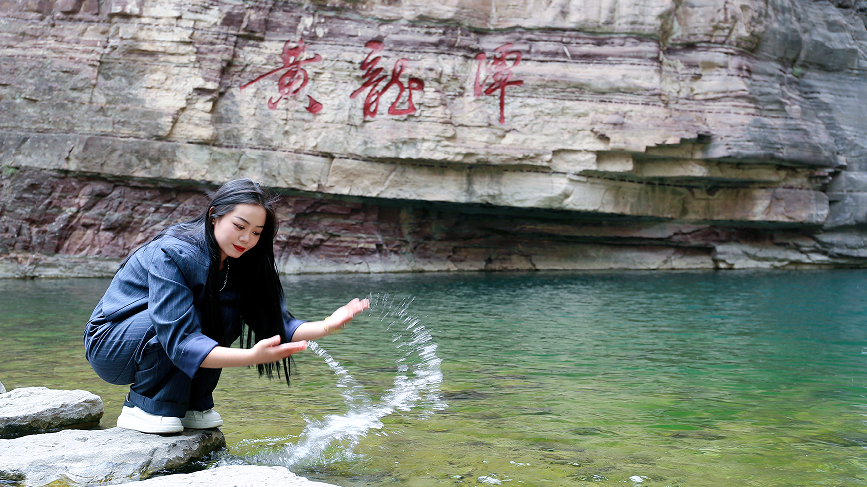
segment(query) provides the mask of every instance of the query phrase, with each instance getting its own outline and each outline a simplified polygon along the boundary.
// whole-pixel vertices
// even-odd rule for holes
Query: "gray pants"
[[[86,357],[99,377],[112,384],[121,385],[132,384],[124,406],[137,406],[146,412],[162,416],[183,417],[188,410],[203,411],[214,407],[212,393],[219,380],[221,369],[200,368],[192,378],[188,376],[172,363],[158,339],[147,309],[120,322],[102,322],[95,320],[88,323],[85,329],[84,340]]]

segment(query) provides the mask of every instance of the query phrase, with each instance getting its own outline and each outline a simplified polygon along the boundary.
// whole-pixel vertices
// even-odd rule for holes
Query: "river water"
[[[259,379],[251,369],[226,369],[215,396],[228,446],[211,464],[254,463],[285,466],[302,476],[343,486],[382,485],[539,485],[746,486],[867,485],[867,331],[866,270],[833,271],[520,273],[293,276],[283,279],[290,308],[298,318],[321,319],[352,297],[373,296],[378,304],[340,333],[323,339],[295,358],[291,388],[279,380]],[[0,281],[0,379],[7,389],[29,386],[90,390],[105,401],[104,427],[114,427],[127,388],[102,383],[84,361],[80,335],[89,313],[108,284],[106,279]]]

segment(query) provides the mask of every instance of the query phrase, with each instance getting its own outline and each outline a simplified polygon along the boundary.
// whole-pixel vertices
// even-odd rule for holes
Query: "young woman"
[[[354,299],[323,321],[307,322],[296,319],[286,310],[283,291],[275,265],[273,247],[276,224],[272,198],[254,182],[245,179],[228,182],[217,191],[209,205],[197,219],[170,227],[126,258],[94,310],[84,332],[85,355],[97,374],[111,384],[132,384],[116,425],[148,433],[175,433],[187,428],[211,428],[224,424],[219,414],[213,410],[213,394],[222,368],[256,365],[260,374],[272,375],[282,365],[288,383],[287,357],[306,348],[306,340],[322,337],[344,326],[370,306],[368,300]],[[240,336],[242,348],[228,348]],[[247,329],[245,346],[244,325]]]

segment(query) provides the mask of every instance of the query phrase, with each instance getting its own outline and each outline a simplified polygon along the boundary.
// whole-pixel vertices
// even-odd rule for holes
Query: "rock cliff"
[[[421,2],[413,0],[269,2],[262,0],[0,0],[0,276],[105,275],[119,258],[166,225],[198,213],[206,191],[230,178],[249,177],[283,194],[278,259],[283,272],[357,272],[443,270],[863,266],[867,260],[867,120],[859,108],[867,98],[867,1],[749,0],[611,2],[527,0]]]

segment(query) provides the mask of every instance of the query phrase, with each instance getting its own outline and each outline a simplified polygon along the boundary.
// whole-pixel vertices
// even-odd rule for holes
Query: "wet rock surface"
[[[213,486],[232,487],[332,487],[332,484],[312,481],[296,475],[283,467],[271,467],[247,465],[245,466],[224,466],[187,474],[178,474],[153,478],[138,482],[123,484],[129,487],[139,486],[144,487],[173,487],[196,486],[209,487]]]
[[[225,447],[225,439],[220,429],[196,430],[188,429],[179,434],[169,435],[146,434],[123,428],[99,429],[69,429],[48,433],[40,432],[68,428],[96,427],[103,413],[102,402],[98,396],[82,390],[65,391],[38,387],[18,388],[7,393],[0,382],[0,433],[15,438],[0,439],[0,484],[31,487],[54,486],[82,486],[124,484],[169,487],[182,485],[267,487],[271,486],[316,487],[331,485],[312,481],[296,475],[284,468],[243,465],[224,466],[192,473],[172,473],[182,469],[189,471],[190,466]]]
[[[66,430],[54,433],[34,435],[0,441],[0,480],[15,481],[24,486],[69,485],[89,485],[115,483],[144,479],[159,473],[176,469],[203,458],[208,454],[225,446],[225,439],[219,429],[203,430],[188,430],[176,435],[152,435],[121,428],[113,428],[105,430]]]
[[[103,404],[100,397],[83,390],[53,390],[42,387],[29,387],[16,389],[0,395],[0,438],[13,438],[21,436],[55,431],[67,428],[87,428],[97,426],[104,413]]]

